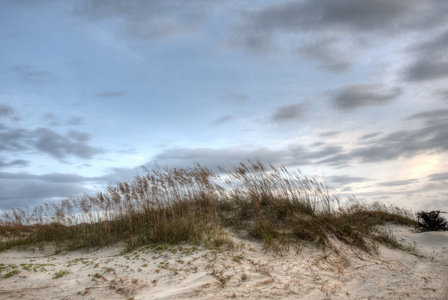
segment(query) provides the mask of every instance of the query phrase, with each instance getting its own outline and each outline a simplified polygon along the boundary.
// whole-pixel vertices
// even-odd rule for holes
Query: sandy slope
[[[220,299],[233,297],[256,299],[448,299],[448,232],[413,233],[411,228],[390,226],[382,228],[394,234],[402,243],[413,246],[427,257],[421,258],[405,252],[378,245],[378,254],[369,255],[333,240],[340,253],[325,253],[310,246],[304,246],[299,249],[290,249],[282,255],[264,251],[260,242],[238,239],[239,249],[223,252],[184,245],[163,250],[146,247],[123,255],[119,246],[86,253],[77,252],[55,255],[40,253],[11,251],[0,254],[1,276],[16,270],[21,272],[0,280],[0,299],[183,299],[187,298]],[[66,275],[54,279],[55,273],[68,270]]]

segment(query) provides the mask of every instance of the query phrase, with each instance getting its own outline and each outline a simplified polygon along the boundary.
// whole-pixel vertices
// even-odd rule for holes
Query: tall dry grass
[[[349,205],[343,204],[332,189],[313,178],[306,177],[299,171],[289,171],[283,167],[277,168],[257,162],[242,163],[230,170],[221,169],[218,175],[209,169],[198,165],[192,168],[176,168],[159,171],[147,171],[145,176],[137,176],[130,182],[119,183],[93,196],[72,197],[60,202],[47,203],[30,211],[18,208],[4,213],[0,221],[0,251],[17,246],[31,246],[52,243],[63,249],[71,250],[80,248],[101,247],[125,240],[131,248],[144,244],[154,243],[171,244],[186,242],[195,244],[206,243],[219,246],[226,242],[231,247],[231,240],[225,237],[223,228],[263,240],[267,248],[279,251],[291,244],[306,241],[325,247],[329,245],[329,237],[333,236],[351,245],[370,251],[364,236],[375,235],[375,226],[390,222],[413,225],[415,221],[411,212],[378,203],[371,205],[361,204],[353,200]]]

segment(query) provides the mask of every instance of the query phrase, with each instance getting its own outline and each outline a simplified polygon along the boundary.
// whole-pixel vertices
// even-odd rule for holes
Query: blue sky
[[[317,176],[335,188],[344,196],[353,194],[361,201],[380,201],[417,210],[448,209],[448,18],[448,2],[444,0],[364,0],[241,1],[99,0],[55,1],[3,0],[0,4],[0,209],[30,206],[102,190],[107,185],[128,179],[142,171],[141,167],[190,167],[196,162],[208,167],[228,166],[251,159],[302,170],[306,175]]]

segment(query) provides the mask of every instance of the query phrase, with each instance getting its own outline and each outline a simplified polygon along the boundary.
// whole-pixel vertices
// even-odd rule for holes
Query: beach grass
[[[266,248],[279,253],[293,244],[310,243],[323,248],[331,248],[330,237],[334,237],[345,243],[370,253],[371,249],[365,238],[372,238],[379,242],[388,242],[387,238],[382,237],[376,226],[388,223],[416,226],[416,221],[412,211],[380,203],[364,204],[353,198],[341,200],[334,190],[314,178],[305,176],[298,170],[294,171],[250,161],[227,170],[220,168],[218,173],[199,165],[191,168],[176,168],[160,170],[146,170],[145,176],[136,176],[132,181],[118,183],[97,194],[69,198],[59,202],[46,203],[31,210],[17,208],[3,213],[0,219],[0,251],[18,247],[26,248],[53,245],[58,251],[97,248],[125,242],[130,250],[143,245],[156,244],[166,245],[186,242],[195,245],[203,244],[213,247],[233,247],[234,243],[227,233],[231,232],[263,241]]]

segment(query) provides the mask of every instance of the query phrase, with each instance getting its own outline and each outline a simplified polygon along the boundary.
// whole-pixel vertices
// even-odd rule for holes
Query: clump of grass
[[[305,177],[300,171],[289,171],[283,167],[277,168],[257,162],[242,163],[230,170],[219,169],[219,174],[200,166],[184,169],[177,168],[160,171],[149,171],[143,176],[137,176],[130,182],[119,183],[94,196],[85,195],[39,206],[30,212],[19,208],[4,213],[0,221],[0,251],[19,246],[33,246],[50,242],[62,249],[72,250],[80,248],[101,247],[121,241],[127,241],[129,251],[141,245],[154,244],[163,246],[185,242],[195,245],[204,243],[213,247],[221,247],[225,245],[229,248],[236,246],[226,232],[233,231],[262,240],[267,248],[280,253],[292,243],[311,242],[323,248],[331,246],[328,238],[333,236],[350,245],[370,251],[363,237],[375,234],[375,226],[387,223],[416,225],[412,212],[378,203],[367,205],[354,201],[344,206],[333,190],[314,178]]]
[[[9,278],[20,273],[20,271],[18,270],[13,270],[9,272],[4,275],[3,278]]]
[[[71,271],[66,270],[62,270],[57,272],[56,272],[53,277],[53,279],[58,279],[71,273],[69,272]]]
[[[38,272],[38,271],[43,272],[47,271],[46,266],[54,266],[54,264],[35,264],[30,263],[26,264],[20,264],[20,265],[24,270]]]
[[[14,264],[10,264],[6,265],[7,264],[0,263],[0,276],[2,276],[4,278],[8,278],[15,275],[20,273],[19,269],[18,271],[18,266]],[[5,272],[4,276],[3,273],[3,272]]]

